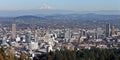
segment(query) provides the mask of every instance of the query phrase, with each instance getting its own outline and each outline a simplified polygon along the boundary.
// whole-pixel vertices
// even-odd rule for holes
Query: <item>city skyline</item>
[[[65,10],[80,11],[92,11],[107,10],[120,10],[120,6],[119,8],[120,4],[120,1],[118,0],[91,0],[93,1],[87,0],[74,0],[76,1],[72,0],[0,0],[1,1],[0,4],[0,10],[27,10],[42,9],[50,9],[61,10]]]
[[[120,60],[120,6],[120,0],[0,0],[0,60]]]

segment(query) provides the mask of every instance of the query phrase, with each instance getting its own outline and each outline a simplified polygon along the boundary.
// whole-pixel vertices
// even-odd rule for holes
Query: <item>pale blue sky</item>
[[[53,9],[68,10],[83,11],[90,11],[105,10],[120,10],[120,0],[0,0],[0,10],[22,10],[37,9]]]

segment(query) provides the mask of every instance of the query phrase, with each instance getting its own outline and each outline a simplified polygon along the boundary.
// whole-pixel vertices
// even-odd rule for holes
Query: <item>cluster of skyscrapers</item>
[[[104,28],[100,27],[98,27],[94,29],[82,29],[78,28],[74,29],[69,28],[59,29],[49,29],[51,28],[47,29],[43,28],[32,29],[28,27],[24,29],[18,29],[17,24],[15,24],[15,23],[11,25],[11,28],[5,27],[1,27],[0,30],[0,39],[1,43],[0,44],[1,46],[5,45],[7,47],[6,50],[14,48],[15,49],[17,53],[14,53],[18,58],[20,55],[21,54],[17,54],[21,52],[17,49],[19,48],[22,52],[23,51],[27,52],[28,55],[33,55],[28,57],[33,57],[37,54],[40,54],[44,52],[45,53],[51,50],[52,51],[59,50],[67,48],[68,50],[72,50],[77,49],[77,50],[84,49],[91,49],[92,47],[101,48],[116,48],[120,46],[119,44],[120,42],[120,30],[115,30],[117,29],[113,26],[115,25],[106,24]],[[15,48],[16,46],[17,48]]]

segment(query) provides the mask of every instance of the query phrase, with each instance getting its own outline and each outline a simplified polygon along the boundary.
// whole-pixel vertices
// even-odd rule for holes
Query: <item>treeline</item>
[[[87,49],[83,49],[78,51],[78,50],[71,51],[66,49],[67,50],[59,50],[61,51],[56,50],[55,52],[51,52],[47,54],[43,54],[37,57],[34,57],[34,60],[120,60],[120,49],[103,49],[93,48],[89,50]],[[3,48],[0,48],[0,60],[32,60],[28,58],[25,57],[29,57],[25,54],[23,53],[22,52],[19,58],[15,56],[12,52],[9,51],[5,52]]]
[[[120,60],[120,49],[100,49],[94,48],[90,50],[86,49],[81,50],[77,51],[63,50],[65,51],[61,50],[61,51],[50,52],[49,55],[45,54],[42,55],[38,57],[35,57],[34,60],[47,60],[46,56],[48,56],[48,60]]]
[[[7,51],[5,51],[3,47],[0,47],[0,60],[32,60],[29,58],[25,58],[28,56],[24,53],[21,53],[20,57],[16,57],[14,53],[9,50]]]

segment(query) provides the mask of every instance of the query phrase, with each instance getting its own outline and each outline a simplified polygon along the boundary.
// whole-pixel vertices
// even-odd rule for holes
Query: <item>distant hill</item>
[[[96,21],[101,20],[120,20],[120,15],[105,15],[90,13],[86,14],[57,14],[42,16],[38,16],[30,15],[26,15],[14,17],[0,17],[0,21],[10,21],[8,22],[13,21],[17,21],[21,22],[24,21],[22,22],[34,21],[32,22],[37,21],[46,21],[44,20],[49,21],[53,21],[51,20],[56,21],[66,21],[64,20],[71,21],[77,20],[82,21],[86,21],[90,20],[88,21],[94,20],[92,21],[96,20],[94,21],[98,20]]]
[[[85,14],[92,13],[96,14],[109,15],[120,15],[120,10],[108,10],[94,11],[75,11],[65,10],[61,10],[47,9],[38,9],[36,10],[12,10],[6,11],[8,10],[4,11],[0,11],[0,17],[14,17],[28,15],[41,16],[53,15],[58,14]]]
[[[0,17],[14,17],[26,15],[33,15],[40,16],[45,15],[58,14],[65,14],[74,13],[74,11],[62,10],[55,10],[49,9],[51,10],[47,9],[39,9],[37,10],[16,10],[12,11],[14,10],[8,11],[0,11]]]
[[[22,16],[14,17],[14,20],[45,20],[45,18],[41,17],[34,16],[30,15],[25,15],[27,16]]]
[[[11,23],[15,22],[26,23],[31,23],[29,22],[33,23],[31,22],[37,22],[43,20],[47,20],[47,19],[43,17],[39,17],[31,15],[27,15],[23,16],[13,17],[0,17],[0,22]]]
[[[120,19],[120,15],[104,15],[91,13],[87,13],[89,14],[72,14],[58,15],[50,15],[45,17],[48,19],[52,19],[65,20],[119,20]]]

